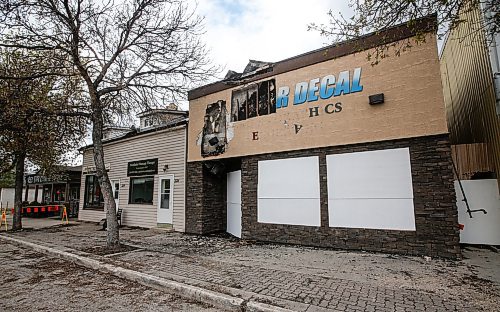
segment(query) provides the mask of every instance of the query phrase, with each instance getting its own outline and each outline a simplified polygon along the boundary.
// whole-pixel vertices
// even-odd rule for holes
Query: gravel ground
[[[192,302],[109,275],[100,273],[58,259],[34,252],[29,249],[22,249],[10,244],[0,241],[1,286],[0,311],[122,311],[218,311],[203,304]]]

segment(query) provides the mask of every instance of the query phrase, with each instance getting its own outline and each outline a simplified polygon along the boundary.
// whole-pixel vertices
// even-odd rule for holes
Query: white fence
[[[476,212],[472,213],[472,219],[468,216],[466,204],[463,200],[463,195],[460,189],[458,181],[455,181],[455,188],[457,196],[457,204],[459,215],[459,223],[464,224],[464,228],[461,232],[460,237],[460,243],[495,245],[500,245],[500,196],[498,191],[497,180],[493,179],[487,179],[483,180],[462,180],[461,182],[471,210],[482,209],[486,210],[487,214],[480,212]]]
[[[14,206],[14,195],[15,189],[13,188],[1,188],[0,195],[0,201],[2,205],[3,208],[7,207],[8,208],[13,208]],[[28,196],[28,201],[34,201],[35,189],[29,189]],[[26,191],[24,187],[22,195],[22,201],[24,201]],[[39,189],[39,193],[38,196],[40,200],[41,198],[42,189]]]

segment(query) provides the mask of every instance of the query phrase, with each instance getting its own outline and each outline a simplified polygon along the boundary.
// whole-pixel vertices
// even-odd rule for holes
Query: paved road
[[[153,289],[108,275],[74,265],[55,258],[44,255],[0,241],[0,295],[0,311],[107,311],[218,311],[205,305],[188,301]]]

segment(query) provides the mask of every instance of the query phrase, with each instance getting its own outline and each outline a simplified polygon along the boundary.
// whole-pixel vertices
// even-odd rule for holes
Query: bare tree
[[[15,187],[13,229],[18,230],[22,228],[21,213],[22,193],[26,160],[50,174],[56,164],[61,162],[68,149],[77,147],[86,130],[86,123],[67,107],[68,103],[76,101],[75,96],[78,92],[79,83],[71,75],[63,76],[41,76],[37,69],[57,66],[50,57],[54,53],[30,52],[30,56],[37,55],[38,63],[31,63],[32,58],[27,55],[5,50],[0,52],[0,173],[15,169]]]
[[[405,22],[410,27],[418,26],[418,20],[431,15],[436,15],[438,35],[441,39],[448,29],[453,29],[463,22],[461,15],[478,7],[482,10],[484,18],[480,25],[471,25],[471,31],[468,35],[475,35],[473,30],[485,31],[490,41],[500,30],[500,0],[451,0],[447,1],[439,0],[426,1],[422,0],[404,0],[400,1],[390,0],[350,0],[349,5],[354,12],[352,17],[347,17],[341,12],[335,12],[331,10],[327,13],[329,17],[329,25],[312,23],[308,25],[309,30],[317,31],[334,43],[357,38],[367,33],[389,28]],[[374,55],[369,55],[374,65],[383,58],[387,56],[388,46],[397,46],[388,37],[386,42],[383,38],[381,44],[375,51]],[[394,50],[397,55],[403,50],[411,47],[410,39],[399,44]],[[425,40],[422,30],[416,29],[415,43]]]
[[[86,86],[87,105],[78,110],[88,116],[92,124],[93,149],[97,175],[103,194],[108,226],[107,245],[111,249],[119,246],[119,236],[115,204],[109,179],[105,167],[102,140],[103,125],[117,115],[125,115],[136,108],[158,106],[168,99],[183,96],[188,89],[204,81],[216,72],[216,68],[210,66],[205,47],[200,38],[202,31],[202,21],[182,0],[124,0],[119,2],[84,0],[4,0],[0,6],[0,46],[23,50],[39,50],[58,51],[62,57],[59,61],[60,66],[74,68]],[[51,67],[44,74],[60,74],[60,69]]]

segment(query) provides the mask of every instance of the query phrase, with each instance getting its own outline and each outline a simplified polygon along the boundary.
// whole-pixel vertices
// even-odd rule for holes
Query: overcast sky
[[[230,69],[239,72],[243,70],[249,59],[274,62],[322,47],[327,43],[327,39],[312,31],[307,31],[307,25],[312,22],[321,23],[328,23],[327,10],[349,12],[347,1],[333,0],[310,0],[306,1],[268,0],[198,0],[197,13],[205,17],[205,25],[206,33],[204,39],[211,52],[211,57],[216,63],[225,67],[222,76]]]

